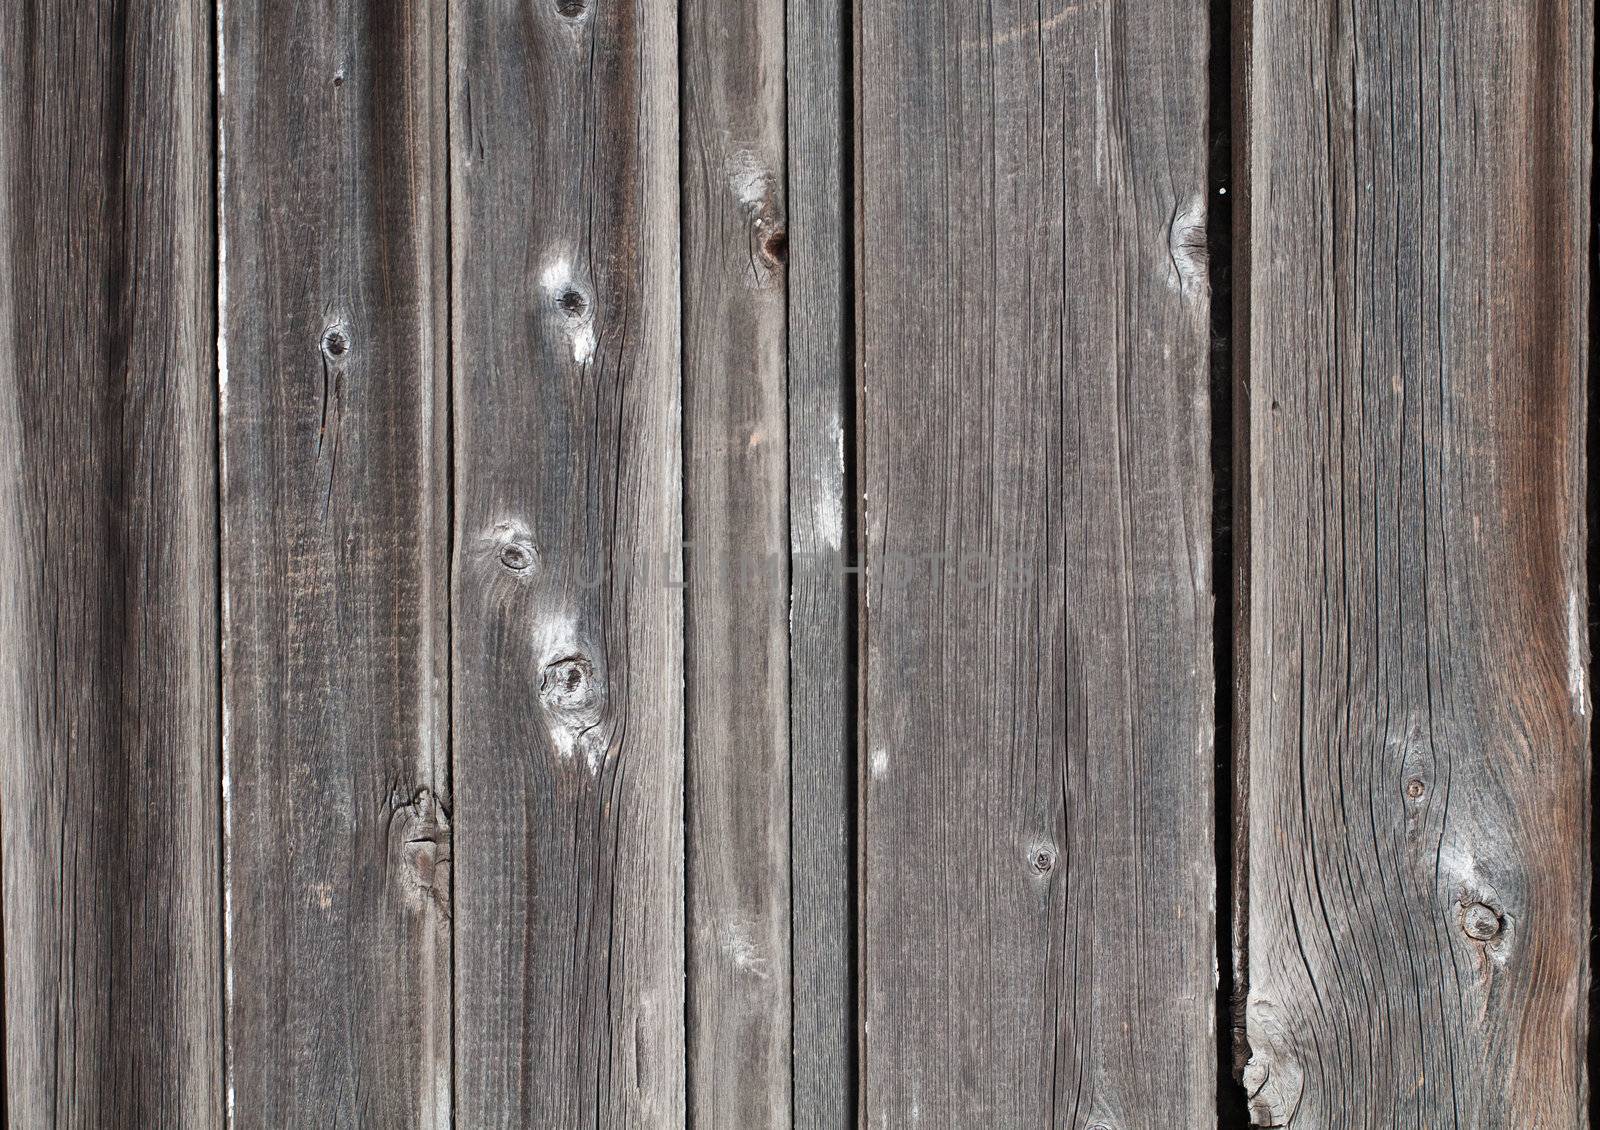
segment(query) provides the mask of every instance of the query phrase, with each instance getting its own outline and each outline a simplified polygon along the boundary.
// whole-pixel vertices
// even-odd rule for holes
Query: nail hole
[[[1504,925],[1503,917],[1491,907],[1481,902],[1475,902],[1463,905],[1461,912],[1461,928],[1468,937],[1480,942],[1489,942],[1500,934]]]
[[[348,352],[351,346],[351,341],[347,330],[342,326],[337,325],[328,328],[322,337],[321,348],[326,355],[333,358],[341,357]]]
[[[331,83],[336,87],[342,86],[345,80],[345,77],[342,71],[338,71],[335,75]]]

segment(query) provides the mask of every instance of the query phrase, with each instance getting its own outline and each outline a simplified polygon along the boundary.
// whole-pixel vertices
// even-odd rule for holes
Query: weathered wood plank
[[[456,782],[456,1119],[461,1126],[682,1126],[684,1115],[681,519],[679,356],[677,42],[674,6],[647,2],[464,0],[451,5],[453,301],[456,505],[452,659]]]
[[[1565,0],[1510,5],[1256,0],[1252,8],[1250,369],[1252,461],[1249,790],[1249,1086],[1256,1123],[1301,1127],[1584,1126],[1589,783],[1583,503],[1592,6]]]
[[[1203,6],[1169,0],[1137,5],[1001,2],[932,6],[907,2],[859,5],[862,532],[870,566],[863,630],[863,1126],[1214,1126],[1216,1093],[1208,347],[1209,310],[1204,256],[1207,19]]]
[[[791,1118],[789,729],[786,358],[785,75],[783,0],[686,0],[681,9],[684,524],[689,569],[684,611],[686,794],[688,1117],[695,1127],[787,1127]]]
[[[217,677],[210,5],[192,0],[124,0],[93,5],[55,0],[0,4],[0,716],[0,822],[3,826],[5,1120],[11,1127],[216,1126],[222,1117],[222,1089]]]
[[[230,1101],[234,1126],[450,1126],[450,920],[449,770],[445,683],[447,554],[444,19],[431,0],[290,6],[223,0],[220,11],[221,248],[224,664]]]
[[[854,582],[841,572],[854,550],[846,464],[846,429],[855,397],[852,300],[854,194],[848,176],[852,130],[848,57],[852,49],[846,0],[787,4],[788,302],[789,526],[791,551],[790,674],[793,1122],[804,1130],[844,1130],[855,1125],[854,1059],[856,1003],[852,826],[857,795],[854,785]]]

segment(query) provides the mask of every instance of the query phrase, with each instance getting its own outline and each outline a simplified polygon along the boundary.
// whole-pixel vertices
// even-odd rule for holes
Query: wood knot
[[[321,350],[328,359],[337,359],[348,353],[352,344],[348,329],[344,324],[335,324],[326,328],[321,339]]]
[[[548,664],[544,669],[541,695],[550,706],[564,710],[579,709],[588,704],[593,697],[594,672],[590,661],[580,656],[559,659]]]
[[[556,0],[555,6],[558,13],[568,19],[578,19],[584,15],[586,8],[585,0]]]
[[[1412,777],[1406,782],[1405,789],[1406,795],[1413,800],[1421,799],[1427,790],[1424,781],[1418,777]]]
[[[527,525],[519,519],[508,517],[495,523],[492,529],[485,533],[481,552],[486,560],[491,553],[502,568],[511,573],[521,576],[531,576],[539,563],[539,555]]]
[[[416,912],[430,905],[446,920],[452,915],[450,874],[452,836],[448,810],[433,792],[425,787],[410,790],[396,787],[389,796],[388,853],[389,875],[398,883],[409,906]]]
[[[729,188],[745,218],[751,271],[749,284],[761,290],[774,284],[772,276],[787,261],[787,235],[779,181],[759,154],[746,148],[729,155],[726,168]]]
[[[546,663],[542,670],[539,696],[550,724],[550,736],[556,752],[564,759],[580,755],[590,771],[597,774],[606,755],[607,737],[601,725],[606,709],[606,689],[603,674],[597,670],[591,659],[581,654],[567,654]]]
[[[508,543],[502,547],[499,557],[500,562],[507,570],[518,573],[524,573],[534,565],[534,557],[530,548],[522,543],[514,541]]]
[[[595,323],[595,302],[590,288],[581,281],[568,257],[559,254],[549,261],[541,276],[544,299],[559,318],[558,332],[568,340],[574,361],[581,365],[589,363],[593,358],[598,341]]]
[[[1460,915],[1461,929],[1466,936],[1476,941],[1486,943],[1495,939],[1504,928],[1504,917],[1491,907],[1481,902],[1470,902],[1462,905]]]
[[[587,312],[589,307],[588,297],[580,290],[574,287],[568,287],[557,296],[556,303],[559,309],[568,317],[574,319],[582,319]]]
[[[1047,846],[1041,846],[1034,849],[1030,857],[1030,862],[1033,872],[1039,875],[1047,875],[1053,870],[1056,863],[1057,855],[1054,848]]]
[[[766,235],[761,244],[762,254],[768,265],[772,267],[780,267],[786,263],[787,255],[787,232],[780,226]]]
[[[1206,209],[1204,197],[1196,194],[1186,202],[1175,207],[1168,224],[1168,250],[1174,287],[1187,297],[1204,289],[1207,284],[1207,265],[1208,255],[1206,225]]]

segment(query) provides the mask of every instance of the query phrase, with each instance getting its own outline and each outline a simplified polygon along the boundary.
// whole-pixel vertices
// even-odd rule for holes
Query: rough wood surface
[[[785,286],[784,3],[780,0],[685,0],[681,7],[684,532],[688,567],[684,609],[686,794],[688,1117],[696,1128],[787,1127],[791,1117],[789,730]]]
[[[1207,19],[1203,7],[1167,0],[1129,7],[1053,2],[859,5],[862,530],[870,569],[863,629],[863,1126],[1213,1126],[1216,1094],[1208,350],[1209,311],[1204,253]]]
[[[4,1122],[11,1127],[218,1126],[222,1116],[221,992],[216,639],[210,5],[189,0],[124,0],[96,5],[33,0],[0,5],[0,820],[3,825]]]
[[[456,784],[456,1122],[464,1127],[683,1126],[685,1102],[682,793],[682,640],[678,241],[677,39],[673,6],[647,2],[461,0],[450,7],[456,512],[452,655]]]
[[[1420,1126],[1567,1127],[1584,1126],[1590,719],[1584,559],[1584,432],[1593,5],[1558,0],[1525,6],[1452,2],[1405,12],[1375,0],[1353,3],[1256,1],[1252,19],[1251,637],[1248,1085],[1257,1124],[1317,1128]]]
[[[854,557],[852,508],[848,500],[846,432],[855,397],[852,300],[854,198],[848,175],[852,127],[850,94],[848,0],[787,4],[788,296],[789,535],[791,552],[790,665],[793,1123],[802,1130],[843,1130],[854,1126],[856,1005],[852,826],[855,802],[854,621],[855,580],[843,572]]]
[[[450,1126],[450,853],[445,648],[447,547],[444,64],[443,15],[430,0],[384,5],[348,2],[309,7],[224,0],[220,12],[221,337],[225,811],[227,855],[229,1101],[234,1126]]]

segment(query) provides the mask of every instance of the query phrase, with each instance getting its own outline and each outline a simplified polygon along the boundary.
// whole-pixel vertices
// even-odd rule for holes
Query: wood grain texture
[[[453,664],[456,807],[456,1122],[468,1127],[681,1127],[685,1119],[682,649],[677,47],[674,7],[648,2],[465,0],[451,5],[453,352],[456,492]]]
[[[681,7],[684,532],[689,573],[684,605],[686,792],[688,1118],[696,1128],[788,1127],[791,1116],[788,558],[786,374],[785,64],[783,0],[685,0]]]
[[[450,1125],[450,855],[446,656],[447,476],[444,25],[435,3],[350,0],[310,7],[225,0],[220,9],[220,105],[224,669],[230,1102],[233,1126],[441,1127]]]
[[[851,48],[847,0],[787,4],[788,292],[789,539],[791,552],[790,691],[793,1123],[803,1130],[844,1130],[855,1125],[854,1047],[856,1010],[853,821],[855,790],[854,632],[855,579],[842,571],[854,557],[852,510],[846,473],[846,428],[855,400],[853,297],[853,188],[848,178],[853,132],[848,61]]]
[[[858,6],[862,517],[870,573],[863,627],[863,1126],[1206,1126],[1215,1124],[1212,594],[1209,562],[1208,299],[1204,253],[1207,19],[1203,7],[1167,0],[1132,6],[1052,3],[865,4]]]
[[[31,0],[0,6],[0,739],[0,822],[3,826],[5,1121],[10,1127],[213,1126],[222,1118],[220,911],[217,722],[210,5],[189,0],[82,3]]]
[[[1351,4],[1255,2],[1252,20],[1251,636],[1248,1085],[1257,1124],[1302,1127],[1574,1127],[1584,1125],[1590,711],[1583,546],[1589,140],[1591,124],[1592,6],[1556,0],[1527,5],[1448,4],[1405,10],[1374,0]]]

